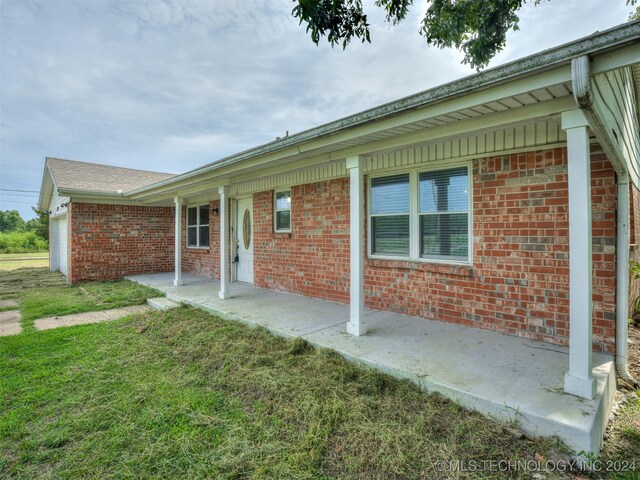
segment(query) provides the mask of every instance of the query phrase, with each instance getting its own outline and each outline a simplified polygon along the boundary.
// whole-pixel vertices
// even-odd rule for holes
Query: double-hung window
[[[410,174],[402,174],[371,179],[371,221],[372,253],[376,255],[387,255],[408,257],[410,253]]]
[[[460,261],[468,261],[469,257],[469,193],[468,167],[419,173],[419,209],[420,253],[421,258]]]
[[[196,248],[204,248],[209,247],[210,230],[209,229],[209,208],[207,204],[202,206],[187,207],[187,247]]]
[[[282,233],[286,233],[291,232],[291,189],[281,190],[275,192],[274,203],[274,212],[275,232]]]
[[[422,171],[416,170],[406,173],[372,178],[370,182],[370,207],[369,211],[370,231],[370,242],[369,251],[372,256],[405,258],[415,260],[422,260],[470,263],[470,239],[469,198],[469,168],[465,166],[438,170]]]

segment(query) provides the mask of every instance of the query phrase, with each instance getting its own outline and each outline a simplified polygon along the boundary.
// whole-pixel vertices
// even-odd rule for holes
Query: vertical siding
[[[626,160],[634,184],[639,186],[640,178],[640,135],[639,119],[637,107],[636,91],[631,66],[593,76],[594,102],[593,107],[599,117],[603,119],[612,144],[617,149],[620,156]]]
[[[498,130],[434,141],[421,145],[394,150],[379,154],[367,156],[366,171],[373,171],[392,168],[407,167],[423,163],[452,160],[462,158],[489,156],[506,151],[541,148],[566,142],[566,137],[557,119],[550,118],[543,120],[533,121],[524,125],[512,126]],[[331,163],[312,167],[295,172],[285,172],[236,185],[233,194],[240,195],[288,186],[293,186],[346,177],[347,173],[344,160],[337,160]]]
[[[51,197],[49,209],[51,213],[50,217],[54,217],[68,213],[67,212],[67,208],[66,204],[70,201],[69,197],[60,196],[55,188]]]

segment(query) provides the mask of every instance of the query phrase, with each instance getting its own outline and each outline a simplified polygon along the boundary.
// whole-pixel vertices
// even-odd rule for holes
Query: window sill
[[[199,247],[187,246],[186,248],[189,250],[195,250],[206,251],[210,250],[210,247]]]
[[[461,264],[421,261],[416,260],[383,258],[367,257],[367,265],[372,267],[381,268],[397,269],[416,270],[435,273],[472,277],[473,275],[473,269],[472,265],[466,264]]]

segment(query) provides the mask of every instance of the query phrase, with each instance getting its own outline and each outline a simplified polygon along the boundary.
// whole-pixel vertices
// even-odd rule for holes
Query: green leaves
[[[442,48],[454,47],[465,53],[463,62],[478,70],[486,66],[493,56],[505,47],[507,31],[517,30],[519,18],[516,13],[527,0],[432,0],[425,16],[422,21],[419,33],[426,38],[427,44]],[[362,0],[293,0],[295,5],[291,14],[305,24],[313,42],[318,44],[321,37],[326,37],[331,45],[341,44],[344,49],[353,38],[359,38],[363,42],[370,42],[369,25],[362,6]],[[405,19],[414,0],[376,0],[374,5],[385,10],[387,23],[395,25]],[[542,0],[531,0],[537,4]]]
[[[376,0],[375,5],[386,10],[386,21],[394,25],[396,25],[406,17],[409,7],[413,2],[413,0]]]
[[[454,46],[463,51],[465,55],[462,63],[467,63],[474,68],[479,69],[486,66],[494,55],[505,46],[507,32],[511,29],[516,30],[519,19],[515,12],[521,8],[526,0],[433,0],[423,20],[420,32],[427,39],[427,43],[442,48]]]
[[[367,22],[367,18],[363,11],[361,0],[294,0],[295,6],[292,11],[292,15],[300,20],[301,25],[304,21],[307,25],[306,31],[311,35],[312,41],[317,45],[322,37],[326,36],[329,43],[333,46],[341,43],[344,49],[353,37],[359,38],[364,42],[370,42],[369,26]]]

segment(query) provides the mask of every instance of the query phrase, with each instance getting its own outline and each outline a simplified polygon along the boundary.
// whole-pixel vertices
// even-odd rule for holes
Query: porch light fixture
[[[211,210],[211,214],[215,216],[218,216],[219,214],[219,208],[212,208]]]

